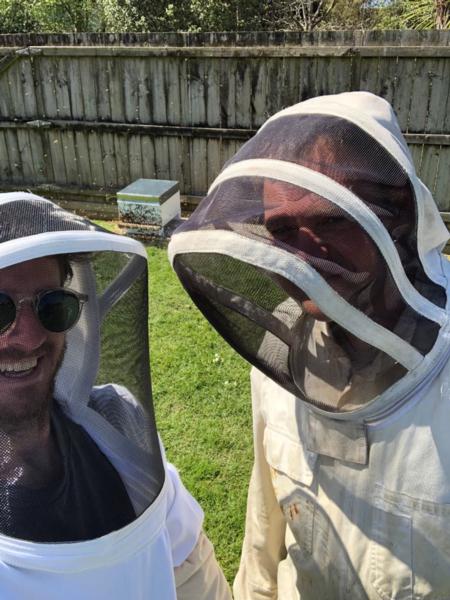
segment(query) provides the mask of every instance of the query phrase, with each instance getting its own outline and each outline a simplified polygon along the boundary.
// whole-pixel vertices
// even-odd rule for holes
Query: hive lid
[[[123,201],[125,200],[137,202],[157,202],[162,205],[167,200],[172,197],[175,193],[179,191],[179,185],[177,181],[140,178],[138,179],[121,190],[117,192],[117,199]]]

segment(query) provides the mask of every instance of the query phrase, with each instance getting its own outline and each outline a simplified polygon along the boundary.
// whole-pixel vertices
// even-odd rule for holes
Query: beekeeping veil
[[[428,190],[416,176],[412,160],[389,103],[364,91],[310,99],[273,115],[224,167],[195,213],[175,234],[168,250],[175,270],[191,297],[210,322],[239,353],[267,375],[320,412],[333,413],[336,419],[380,414],[401,399],[447,356],[446,276],[440,252],[448,236]]]
[[[153,413],[149,370],[147,272],[146,252],[142,245],[134,240],[109,233],[90,222],[65,211],[49,201],[28,193],[0,194],[0,289],[21,298],[21,286],[30,290],[30,281],[17,281],[13,289],[2,289],[6,279],[2,275],[12,268],[43,257],[58,257],[58,264],[68,265],[67,270],[72,273],[64,285],[84,297],[84,303],[80,318],[64,337],[65,352],[58,359],[62,361],[54,383],[53,404],[69,418],[70,422],[79,425],[116,471],[126,491],[136,518],[152,504],[163,485],[164,471]],[[16,516],[16,498],[37,499],[46,486],[57,485],[52,481],[24,481],[28,463],[33,460],[33,445],[21,444],[18,452],[15,438],[6,431],[0,432],[0,533],[7,535],[16,529],[11,521]],[[20,394],[14,392],[17,380],[0,373],[0,386],[12,391],[26,407],[39,399],[29,397],[38,388],[21,383]],[[32,354],[38,358],[36,369],[48,370],[47,355],[57,358],[46,347],[27,349],[25,334],[21,342],[21,356]],[[0,334],[0,363],[9,351],[8,332]],[[30,274],[30,278],[47,283],[49,274],[38,272]],[[31,308],[22,307],[24,320]],[[108,506],[113,506],[116,498],[109,498]],[[0,390],[1,404],[6,402]],[[72,519],[68,513],[61,518]]]

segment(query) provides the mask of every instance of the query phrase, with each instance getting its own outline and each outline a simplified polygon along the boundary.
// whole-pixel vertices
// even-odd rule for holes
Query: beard
[[[20,402],[1,403],[0,414],[0,432],[10,435],[19,434],[35,428],[41,428],[49,424],[56,378],[58,372],[64,359],[66,346],[65,343],[53,369],[49,374],[47,381],[39,385],[33,386],[26,390],[26,398],[21,398]]]

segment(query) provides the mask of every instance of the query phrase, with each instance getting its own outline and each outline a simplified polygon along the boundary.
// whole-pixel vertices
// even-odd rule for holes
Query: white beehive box
[[[120,221],[125,224],[149,226],[156,228],[162,228],[174,219],[180,217],[180,200],[179,185],[177,181],[146,179],[141,178],[135,181],[117,193],[117,201]]]

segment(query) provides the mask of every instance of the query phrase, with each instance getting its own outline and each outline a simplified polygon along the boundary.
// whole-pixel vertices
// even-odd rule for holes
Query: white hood
[[[447,266],[440,253],[449,236],[430,193],[416,175],[412,160],[390,104],[367,92],[352,92],[315,98],[283,110],[272,117],[220,172],[197,211],[173,236],[169,249],[170,258],[185,288],[213,325],[244,357],[292,393],[310,403],[318,412],[333,413],[335,418],[362,419],[379,417],[407,398],[410,391],[437,370],[448,355]]]

